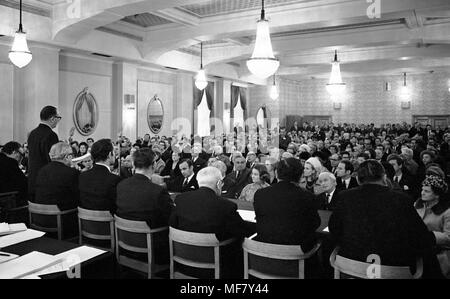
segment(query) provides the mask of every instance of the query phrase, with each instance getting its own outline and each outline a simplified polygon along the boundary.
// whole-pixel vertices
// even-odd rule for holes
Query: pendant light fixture
[[[197,74],[195,78],[195,84],[198,89],[201,90],[205,89],[208,83],[206,76],[205,71],[203,67],[202,57],[203,49],[202,43],[200,44],[201,50],[201,62],[200,69]]]
[[[403,75],[403,86],[401,87],[400,94],[402,100],[408,100],[411,94],[409,88],[407,87],[406,72],[404,72]]]
[[[331,96],[335,96],[340,94],[345,90],[346,86],[346,84],[342,82],[342,79],[340,69],[340,62],[338,59],[337,55],[337,51],[336,49],[334,59],[332,62],[332,69],[330,78],[329,82],[326,86],[326,88],[328,92]]]
[[[26,34],[23,30],[22,23],[22,0],[20,0],[20,19],[19,28],[15,35],[12,47],[9,53],[9,58],[14,65],[20,68],[22,68],[29,64],[32,59],[32,54],[29,49],[27,43]]]
[[[277,88],[276,84],[275,75],[273,75],[273,85],[271,86],[270,93],[270,98],[273,100],[277,100],[279,96],[278,88]]]
[[[247,62],[247,66],[251,73],[260,78],[265,79],[269,77],[274,74],[277,70],[279,66],[279,60],[274,57],[271,41],[269,29],[269,22],[265,19],[264,0],[262,2],[261,19],[257,23],[257,28],[255,45],[253,53],[251,58]]]

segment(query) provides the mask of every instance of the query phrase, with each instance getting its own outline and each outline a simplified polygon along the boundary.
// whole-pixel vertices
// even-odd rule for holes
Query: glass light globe
[[[195,78],[196,78],[195,83],[196,87],[200,90],[202,90],[207,87],[208,81],[207,83],[206,75],[204,69],[200,69],[197,74]]]
[[[274,100],[278,99],[279,95],[279,93],[276,85],[275,84],[271,86],[270,93],[270,97],[273,101]]]
[[[30,63],[32,59],[32,54],[29,49],[27,43],[26,37],[26,33],[23,32],[19,30],[15,34],[14,41],[10,52],[9,53],[9,58],[13,64],[20,68],[24,67]]]
[[[334,95],[340,94],[345,90],[346,86],[346,84],[342,82],[342,79],[340,69],[339,61],[336,60],[332,62],[332,70],[329,82],[326,86],[326,88],[329,94],[333,96]]]
[[[257,29],[255,45],[253,53],[251,58],[247,62],[247,66],[251,73],[260,78],[264,79],[274,74],[277,70],[279,66],[279,61],[274,57],[273,52],[270,36],[269,27],[269,22],[264,19],[260,19],[257,24]]]

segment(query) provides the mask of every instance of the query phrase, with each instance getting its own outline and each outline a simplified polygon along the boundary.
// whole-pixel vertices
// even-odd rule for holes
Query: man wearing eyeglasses
[[[30,132],[27,143],[28,143],[29,154],[28,163],[29,170],[28,183],[28,188],[30,199],[34,199],[35,191],[36,178],[40,169],[51,161],[49,156],[49,152],[53,144],[58,143],[59,139],[57,135],[53,130],[57,125],[61,119],[61,117],[58,113],[56,108],[52,106],[46,106],[41,110],[40,115],[41,123],[34,130]]]

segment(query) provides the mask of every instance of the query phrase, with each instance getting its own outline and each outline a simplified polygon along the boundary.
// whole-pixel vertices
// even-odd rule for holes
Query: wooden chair
[[[115,215],[114,217],[115,223],[115,236],[116,256],[118,264],[143,272],[148,274],[148,278],[153,278],[157,272],[169,269],[168,265],[159,265],[155,264],[155,260],[154,249],[155,245],[154,238],[154,234],[168,230],[168,227],[163,227],[155,229],[150,228],[145,221],[134,221],[121,218]],[[147,254],[147,262],[142,261],[122,254],[120,252],[120,247],[128,251],[135,253]]]
[[[341,272],[352,277],[367,279],[371,278],[368,274],[368,268],[374,264],[358,261],[346,258],[338,255],[339,247],[336,247],[332,253],[330,257],[330,262],[331,266],[335,269],[334,274],[335,279],[341,279]],[[423,271],[423,262],[422,258],[418,258],[416,262],[416,272],[412,274],[409,266],[393,266],[379,265],[379,277],[374,277],[380,279],[417,279],[421,278]]]
[[[62,211],[55,205],[35,204],[37,203],[28,202],[28,207],[30,223],[30,227],[34,229],[46,232],[53,233],[57,233],[58,240],[62,240],[63,234],[63,225],[62,216],[64,215],[75,214],[77,211],[77,209],[73,209]],[[33,215],[50,216],[56,216],[56,227],[46,226],[42,226],[35,223],[33,219]]]
[[[114,223],[114,219],[109,211],[105,211],[89,210],[78,207],[78,214],[79,236],[79,245],[83,244],[83,237],[95,240],[108,241],[110,242],[110,248],[101,248],[106,249],[111,252],[114,252],[115,248]]]
[[[0,193],[0,222],[14,223],[23,222],[29,227],[29,222],[27,210],[28,210],[28,205],[18,206],[17,203],[17,197],[20,192],[14,191],[15,192]]]
[[[273,244],[256,241],[254,239],[256,234],[249,238],[245,238],[243,245],[244,255],[244,278],[248,279],[250,275],[257,278],[264,279],[305,279],[305,260],[311,257],[317,252],[321,245],[320,242],[316,244],[313,249],[306,253],[303,252],[300,245],[285,245]]]
[[[175,270],[175,262],[187,266],[202,269],[214,269],[214,279],[219,279],[221,275],[220,258],[220,248],[224,246],[232,243],[235,239],[230,239],[220,242],[213,233],[198,233],[185,231],[169,227],[170,263],[170,278],[188,278],[192,279],[197,277],[189,276]]]

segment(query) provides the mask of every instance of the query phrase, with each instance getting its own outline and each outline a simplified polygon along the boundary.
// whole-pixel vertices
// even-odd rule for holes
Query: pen
[[[10,254],[0,253],[0,256],[10,256]]]

